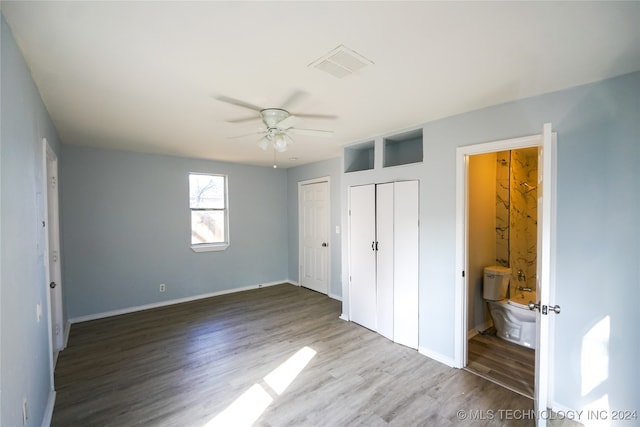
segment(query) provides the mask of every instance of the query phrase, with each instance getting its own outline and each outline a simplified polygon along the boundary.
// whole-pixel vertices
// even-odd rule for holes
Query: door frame
[[[467,258],[468,236],[468,157],[473,155],[533,147],[543,148],[543,133],[529,136],[463,146],[456,149],[456,270],[455,292],[454,366],[458,368],[464,368],[468,363],[467,334],[467,317],[468,311],[467,280],[468,262]],[[542,158],[542,162],[551,162],[549,166],[553,172],[548,183],[550,191],[543,193],[541,203],[551,208],[547,210],[552,246],[555,241],[555,203],[556,175],[555,171],[556,154],[554,150]],[[554,354],[553,343],[554,319],[550,318],[550,338],[547,344],[548,353],[548,390],[553,390],[553,366]],[[555,274],[555,255],[552,251],[550,276],[551,296],[554,292]],[[538,169],[546,166],[543,164],[538,164]],[[554,141],[557,136],[553,133]],[[539,240],[537,244],[542,245]],[[538,380],[536,372],[536,383]]]
[[[325,182],[327,183],[328,191],[326,215],[327,231],[327,241],[329,245],[327,257],[327,269],[326,273],[327,281],[327,295],[332,297],[331,286],[331,257],[333,244],[331,241],[331,185],[330,176],[326,176],[300,181],[298,183],[298,286],[302,286],[302,275],[304,258],[302,253],[303,243],[303,227],[302,196],[302,187],[305,185],[315,184]]]
[[[42,138],[43,174],[43,219],[46,223],[44,234],[45,283],[43,284],[46,288],[49,333],[48,334],[50,356],[51,387],[54,388],[54,380],[53,376],[58,354],[64,348],[63,329],[63,312],[61,266],[59,214],[59,199],[58,158],[46,138]],[[50,260],[51,250],[56,251],[57,261],[52,265]],[[50,186],[50,179],[55,180],[56,185],[53,191]],[[57,285],[52,291],[49,284],[54,281]],[[50,297],[53,291],[55,298]]]

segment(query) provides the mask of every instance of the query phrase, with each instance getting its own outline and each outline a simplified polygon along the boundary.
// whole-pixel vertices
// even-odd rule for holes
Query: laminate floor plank
[[[468,364],[466,369],[520,393],[532,399],[534,391],[535,367],[535,350],[517,345],[504,340],[494,335],[482,335],[478,334],[470,339],[468,345]]]
[[[340,320],[341,303],[316,292],[284,284],[72,325],[67,349],[60,353],[55,375],[57,395],[52,422],[53,427],[130,426],[149,426],[212,427],[216,425],[244,425],[235,415],[254,415],[249,419],[257,426],[469,426],[534,426],[534,421],[486,417],[485,411],[512,410],[533,411],[532,400],[463,370],[450,368],[354,323]],[[268,375],[306,346],[316,352],[284,390],[278,389]],[[472,417],[474,411],[477,419],[461,420],[459,410]],[[311,354],[309,349],[297,354]]]

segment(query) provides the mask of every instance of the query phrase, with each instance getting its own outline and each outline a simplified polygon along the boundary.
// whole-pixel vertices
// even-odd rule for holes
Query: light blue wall
[[[555,260],[557,284],[556,302],[563,307],[557,319],[555,334],[555,385],[551,398],[558,404],[576,410],[601,399],[607,398],[611,409],[640,409],[640,383],[628,378],[640,378],[638,343],[640,339],[640,310],[636,309],[640,296],[640,190],[640,71],[609,80],[480,110],[424,124],[424,162],[419,165],[380,169],[380,160],[376,159],[376,170],[344,174],[342,182],[342,224],[346,224],[347,188],[351,185],[400,179],[420,179],[420,347],[427,352],[452,361],[454,356],[454,284],[458,273],[455,267],[456,243],[456,147],[537,134],[541,133],[544,122],[551,122],[558,136],[557,167],[557,243]],[[607,342],[602,343],[609,360],[600,361],[606,372],[605,380],[593,390],[581,390],[594,366],[582,364],[585,336],[592,327],[608,317],[610,326]],[[343,283],[347,272],[346,239],[343,235]],[[343,305],[348,304],[348,295],[343,295]],[[379,149],[382,140],[380,136],[375,142]]]
[[[341,270],[341,235],[336,233],[336,226],[340,226],[340,214],[341,210],[340,195],[342,168],[342,162],[341,158],[337,158],[288,169],[287,172],[288,214],[289,246],[289,279],[299,282],[299,258],[298,203],[298,182],[317,178],[330,177],[330,197],[331,219],[329,227],[330,235],[329,247],[330,251],[331,273],[329,292],[329,296],[339,299],[342,297]]]
[[[59,153],[58,138],[36,87],[8,26],[2,16],[1,23],[1,115],[0,182],[1,186],[0,313],[0,426],[22,426],[22,399],[27,399],[29,411],[28,426],[41,426],[50,391],[50,362],[47,299],[48,288],[45,279],[42,220],[44,216],[43,197],[43,161],[42,138],[46,137],[54,150]],[[43,308],[42,321],[36,322],[36,304],[41,304]]]
[[[63,145],[63,163],[61,169],[64,241],[64,278],[68,292],[66,301],[70,318],[74,318],[182,298],[229,290],[287,279],[288,248],[286,170],[175,157]],[[230,245],[226,251],[197,253],[190,249],[190,211],[188,205],[188,176],[190,172],[228,174]],[[166,293],[159,293],[159,283],[166,283]]]

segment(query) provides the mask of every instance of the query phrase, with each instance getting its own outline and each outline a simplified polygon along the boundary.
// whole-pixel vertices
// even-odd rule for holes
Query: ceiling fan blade
[[[219,101],[234,105],[245,108],[255,111],[260,112],[263,108],[254,105],[246,102],[229,97],[221,95],[222,96],[216,96],[216,99]]]
[[[228,123],[240,123],[253,121],[257,121],[261,120],[261,117],[259,116],[253,116],[251,117],[240,118],[238,119],[227,120]]]
[[[264,134],[266,131],[266,129],[259,129],[253,132],[239,135],[227,137],[227,139],[233,139],[244,138],[244,137],[257,135]]]
[[[285,130],[290,128],[296,124],[298,120],[297,120],[296,116],[294,116],[290,115],[276,124],[277,128],[280,129]]]
[[[300,118],[321,119],[329,119],[329,120],[338,118],[338,116],[334,115],[314,114],[297,114],[296,112],[295,116]]]
[[[292,134],[307,135],[312,136],[327,137],[331,137],[334,133],[331,131],[322,130],[306,129],[290,128],[286,131],[292,133]]]
[[[307,92],[299,90],[295,90],[282,104],[281,108],[286,110],[297,104],[303,99],[309,96]]]

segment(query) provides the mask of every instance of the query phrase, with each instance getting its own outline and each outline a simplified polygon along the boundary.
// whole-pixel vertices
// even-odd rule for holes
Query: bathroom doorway
[[[470,248],[468,246],[468,171],[469,157],[478,154],[515,150],[523,148],[535,147],[539,148],[537,191],[538,190],[536,280],[536,303],[532,307],[535,314],[535,323],[536,333],[533,405],[535,411],[546,411],[552,403],[550,393],[554,388],[553,380],[554,376],[554,332],[556,319],[561,309],[555,298],[555,249],[556,221],[555,217],[556,193],[556,141],[557,135],[553,132],[551,123],[545,123],[541,133],[530,136],[457,147],[456,153],[456,268],[458,275],[455,284],[455,307],[454,356],[453,365],[460,368],[466,367],[468,360],[467,322],[468,312],[468,257]],[[546,418],[542,417],[536,420],[536,426],[546,427]]]
[[[537,191],[538,147],[534,146],[469,155],[467,159],[467,323],[468,354],[466,369],[472,372],[528,397],[533,397],[535,372],[535,314],[527,309],[528,302],[536,302],[537,232],[538,195]],[[506,293],[490,303],[497,295],[484,295],[484,268],[497,266],[509,269],[507,275],[509,283]]]

